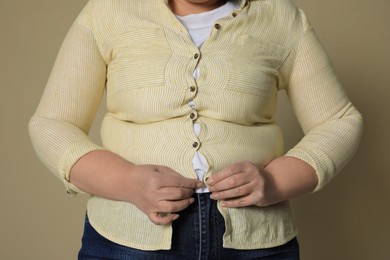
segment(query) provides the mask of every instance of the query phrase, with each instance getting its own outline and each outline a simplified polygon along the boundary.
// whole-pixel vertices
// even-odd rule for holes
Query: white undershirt
[[[176,16],[187,29],[193,41],[199,49],[200,49],[204,42],[207,40],[216,21],[231,14],[233,10],[238,9],[239,5],[228,2],[224,5],[220,7],[210,11],[197,14],[193,14],[185,16]],[[199,180],[203,181],[204,177],[207,172],[209,168],[208,163],[206,159],[200,152],[196,152],[196,153],[192,161],[193,166]],[[195,122],[193,127],[196,134],[198,137],[201,130],[201,126]],[[197,80],[201,74],[200,69],[196,67],[193,74],[194,79]],[[208,187],[196,189],[196,193],[204,193],[209,192]],[[189,106],[193,109],[196,109],[196,104],[193,99],[189,102]]]

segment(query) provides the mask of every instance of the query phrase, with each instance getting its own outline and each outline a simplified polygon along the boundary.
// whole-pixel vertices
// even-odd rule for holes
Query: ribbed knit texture
[[[240,9],[235,14],[220,20],[200,50],[193,43],[185,28],[170,11],[166,1],[158,0],[90,0],[68,33],[57,59],[40,104],[30,123],[30,134],[36,151],[42,160],[65,184],[70,193],[81,192],[68,182],[70,169],[80,157],[94,150],[109,149],[135,164],[159,164],[168,166],[187,177],[197,178],[191,162],[197,149],[206,157],[210,167],[207,177],[233,163],[248,160],[257,164],[265,164],[284,153],[282,133],[274,121],[277,91],[286,90],[306,137],[286,154],[302,159],[315,168],[319,179],[318,190],[328,183],[350,158],[357,147],[361,132],[362,117],[351,104],[335,75],[330,62],[303,13],[288,0],[268,1],[242,1]],[[112,201],[92,196],[88,203],[88,213],[91,223],[99,233],[120,244],[147,250],[170,248],[171,227],[154,225],[134,206],[128,203]],[[287,202],[265,208],[253,207],[234,209],[219,208],[226,221],[225,247],[241,249],[265,248],[283,244],[297,234]],[[106,89],[108,112],[104,119],[101,132],[103,148],[90,141],[87,135],[104,91]],[[197,64],[202,72],[198,80],[194,80],[193,72]],[[193,130],[194,119],[202,127],[198,137]],[[196,101],[196,112],[187,105],[190,100]],[[192,112],[197,116],[190,118]]]

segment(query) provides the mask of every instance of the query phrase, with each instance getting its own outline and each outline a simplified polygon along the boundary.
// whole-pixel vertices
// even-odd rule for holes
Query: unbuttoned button
[[[198,148],[199,147],[199,143],[198,142],[194,142],[192,145],[193,148]]]
[[[218,30],[221,29],[221,25],[217,23],[217,24],[214,25],[214,28]]]
[[[236,11],[235,13],[234,11],[232,14],[233,17],[236,17],[237,15]]]

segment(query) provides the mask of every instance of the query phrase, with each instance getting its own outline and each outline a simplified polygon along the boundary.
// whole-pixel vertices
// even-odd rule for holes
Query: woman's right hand
[[[109,151],[99,150],[88,153],[80,158],[73,167],[70,174],[70,182],[85,192],[108,199],[120,201],[125,201],[131,203],[147,215],[152,222],[159,225],[163,225],[170,224],[180,216],[176,213],[188,207],[193,201],[192,195],[196,188],[204,187],[204,183],[196,179],[185,178],[170,168],[165,166],[153,165],[134,165],[123,158]]]
[[[146,214],[153,223],[159,225],[170,224],[180,216],[176,212],[183,210],[195,201],[192,196],[196,188],[202,187],[205,184],[195,179],[185,178],[170,168],[165,166],[155,165],[133,165],[128,175],[126,187],[121,187],[125,194],[122,194],[126,201],[130,202]]]

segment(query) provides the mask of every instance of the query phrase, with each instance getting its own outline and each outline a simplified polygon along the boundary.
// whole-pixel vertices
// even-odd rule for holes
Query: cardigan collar
[[[254,1],[265,1],[263,0],[239,0],[240,4],[240,9],[244,8],[249,2]],[[165,0],[163,1],[167,4],[165,5],[168,5],[168,1],[170,0]]]

